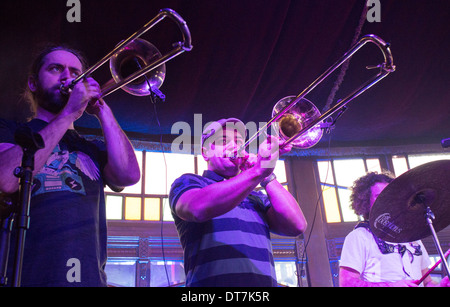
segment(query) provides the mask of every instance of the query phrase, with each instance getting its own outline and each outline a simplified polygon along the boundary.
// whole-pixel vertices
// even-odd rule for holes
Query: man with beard
[[[136,183],[140,177],[140,170],[132,147],[128,139],[116,121],[110,108],[100,97],[100,86],[93,78],[87,78],[77,83],[67,95],[61,93],[60,89],[61,85],[68,86],[86,67],[86,62],[79,52],[63,46],[53,46],[45,49],[37,56],[32,66],[28,80],[29,96],[35,112],[35,118],[24,124],[20,124],[4,120],[0,120],[0,192],[9,194],[18,192],[19,181],[13,174],[14,169],[21,164],[23,153],[22,148],[15,143],[14,136],[16,129],[22,125],[27,126],[42,136],[45,146],[35,153],[35,164],[30,209],[30,227],[26,234],[21,285],[26,286],[106,286],[106,278],[104,270],[106,262],[106,222],[104,188],[106,184],[116,190]],[[89,141],[79,135],[74,129],[74,123],[85,111],[95,116],[101,124],[105,141]],[[12,261],[11,252],[9,264],[9,279],[11,279]],[[14,251],[15,240],[11,239],[11,250]]]

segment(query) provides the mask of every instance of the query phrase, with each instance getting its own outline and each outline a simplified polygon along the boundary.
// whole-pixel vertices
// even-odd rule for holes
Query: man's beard
[[[63,95],[59,90],[59,85],[49,89],[42,89],[41,85],[39,84],[37,89],[35,93],[35,99],[38,106],[54,114],[58,114],[66,105],[69,99],[69,95]]]

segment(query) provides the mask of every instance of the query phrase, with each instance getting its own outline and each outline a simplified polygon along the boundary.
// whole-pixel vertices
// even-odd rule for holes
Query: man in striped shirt
[[[306,221],[300,207],[292,195],[277,181],[273,172],[278,156],[278,140],[273,137],[261,144],[258,155],[252,156],[254,165],[241,172],[243,164],[249,159],[248,153],[244,157],[230,158],[243,145],[246,135],[245,125],[239,120],[230,118],[214,122],[205,129],[202,136],[202,154],[208,165],[208,170],[201,176],[193,174],[186,174],[177,179],[172,185],[169,198],[172,212],[184,252],[184,260],[186,276],[186,286],[202,286],[206,287],[221,286],[269,287],[277,285],[270,239],[270,232],[296,237],[306,229]],[[263,193],[254,191],[258,184],[265,188],[267,196]],[[289,151],[291,147],[287,145],[283,151]]]

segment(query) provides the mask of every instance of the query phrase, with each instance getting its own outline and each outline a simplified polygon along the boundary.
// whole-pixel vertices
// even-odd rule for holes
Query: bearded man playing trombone
[[[30,214],[30,226],[26,233],[21,286],[106,286],[106,276],[104,270],[106,263],[106,222],[104,188],[106,184],[116,190],[136,183],[140,177],[140,170],[132,147],[128,139],[116,121],[110,107],[100,98],[100,86],[95,80],[89,77],[77,83],[67,95],[60,91],[61,84],[66,87],[88,66],[79,52],[64,46],[50,46],[39,54],[33,64],[28,80],[29,95],[35,109],[35,118],[23,125],[40,134],[46,146],[35,153],[34,179],[31,193]],[[0,120],[0,192],[5,193],[15,193],[19,188],[18,180],[13,174],[14,169],[21,164],[23,153],[21,146],[17,145],[14,138],[15,130],[22,125],[10,121]],[[74,123],[85,111],[95,116],[101,124],[105,141],[89,141],[79,135],[74,129]]]

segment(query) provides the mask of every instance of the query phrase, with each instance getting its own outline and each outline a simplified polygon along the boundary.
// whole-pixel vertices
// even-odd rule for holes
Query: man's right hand
[[[92,78],[88,77],[82,82],[78,82],[74,87],[70,93],[70,96],[66,105],[62,112],[65,115],[73,115],[75,120],[81,117],[86,108],[88,104],[97,100],[101,98],[101,90],[99,84]],[[66,86],[69,85],[72,80],[68,79],[64,85]]]
[[[257,167],[261,170],[262,174],[262,178],[269,176],[273,171],[279,158],[279,142],[278,138],[269,135],[267,138],[259,147],[257,158],[257,161],[255,167]]]

